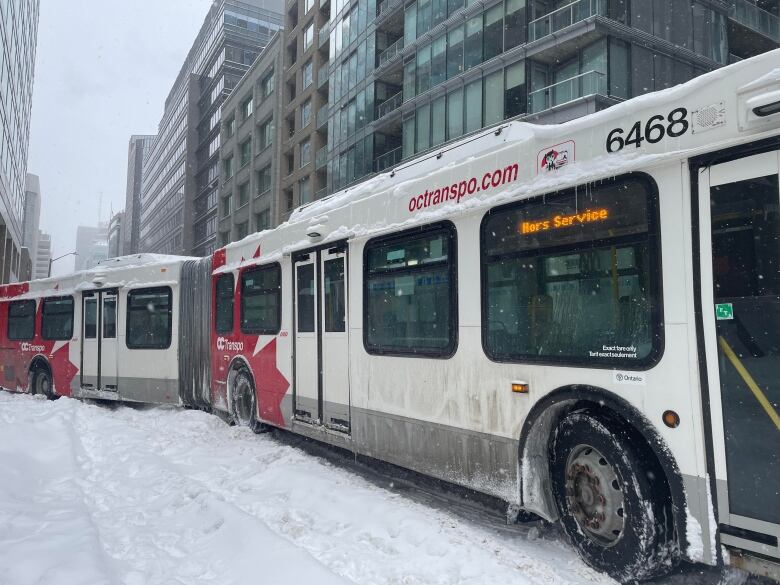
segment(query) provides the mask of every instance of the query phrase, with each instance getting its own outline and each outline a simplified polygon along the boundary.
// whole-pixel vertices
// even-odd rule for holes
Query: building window
[[[430,76],[430,85],[433,87],[444,81],[447,75],[446,54],[446,36],[442,35],[432,43],[432,50]]]
[[[273,119],[271,118],[260,125],[258,137],[259,146],[258,150],[262,150],[268,147],[272,144],[273,140],[274,126]]]
[[[249,202],[250,196],[250,184],[248,180],[239,186],[238,191],[238,204],[237,208],[241,208]]]
[[[311,46],[313,42],[314,30],[314,23],[312,22],[304,29],[303,40],[303,51],[305,52]]]
[[[228,139],[233,136],[235,132],[235,116],[231,116],[224,124],[225,134]]]
[[[447,63],[447,79],[452,78],[463,72],[464,31],[462,26],[448,32]]]
[[[431,45],[427,45],[417,50],[416,61],[416,92],[418,95],[425,92],[430,88],[431,64]]]
[[[241,240],[247,236],[249,231],[249,224],[248,220],[243,222],[236,225],[237,240]]]
[[[445,142],[446,136],[446,96],[441,96],[433,101],[431,107],[431,142],[432,146],[436,146]]]
[[[127,297],[127,311],[126,344],[129,349],[167,349],[171,345],[172,322],[172,295],[170,287],[157,287],[153,288],[130,290]]]
[[[9,340],[29,340],[34,337],[36,304],[35,300],[26,300],[22,301],[14,301],[8,304],[8,321],[7,336]]]
[[[663,342],[659,321],[660,309],[655,184],[646,178],[625,177],[605,181],[491,210],[482,222],[483,286],[482,290],[483,346],[492,359],[523,362],[551,362],[637,369],[647,366],[661,350]],[[590,316],[585,320],[578,318],[585,312]]]
[[[279,333],[281,317],[281,270],[278,264],[257,267],[246,270],[241,276],[241,332],[246,333],[272,335]]]
[[[304,14],[308,13],[314,6],[315,2],[314,0],[305,0],[305,9]]]
[[[274,73],[272,70],[269,74],[264,77],[261,83],[262,89],[262,94],[264,98],[269,98],[275,89],[275,80]]]
[[[255,215],[255,229],[257,232],[265,230],[270,228],[270,209],[266,209],[256,214]]]
[[[421,152],[427,150],[430,146],[430,104],[419,107],[416,111],[416,152]]]
[[[482,127],[482,80],[478,79],[465,87],[465,105],[464,109],[465,115],[465,132],[468,133],[478,130]]]
[[[74,309],[73,297],[62,297],[60,298],[48,298],[43,300],[41,327],[41,335],[43,339],[50,340],[67,340],[72,338],[73,331]]]
[[[233,156],[231,155],[223,160],[223,168],[225,180],[230,179],[233,175],[234,170],[233,167]]]
[[[244,120],[248,119],[252,116],[253,110],[253,101],[250,93],[249,97],[244,100],[241,105],[241,109]]]
[[[303,89],[308,88],[312,84],[313,78],[313,64],[310,59],[303,67],[302,71],[302,75]]]
[[[311,162],[311,142],[308,138],[300,143],[300,167],[304,167]]]
[[[231,195],[229,194],[223,198],[222,197],[221,204],[221,215],[223,218],[229,216],[231,211]]]
[[[228,231],[221,231],[219,234],[219,241],[221,247],[230,243],[230,232]]]
[[[251,143],[251,137],[248,137],[240,146],[240,163],[241,167],[242,167],[249,163],[251,159],[252,152]]]
[[[305,128],[311,120],[311,99],[307,99],[302,105],[300,110],[301,114],[301,128]]]
[[[504,116],[504,91],[503,87],[504,75],[504,71],[497,71],[484,77],[484,97],[483,101],[484,107],[484,125],[489,126],[497,123],[503,120]]]
[[[484,51],[483,60],[486,61],[500,54],[503,50],[503,3],[499,3],[484,12]]]
[[[505,0],[505,7],[504,32],[504,47],[507,51],[510,49],[525,43],[526,29],[525,19],[526,7],[526,0]]]
[[[259,195],[270,191],[271,187],[271,165],[269,165],[257,172],[257,194]]]
[[[303,205],[312,201],[311,184],[310,178],[307,177],[299,181],[299,205]]]
[[[457,307],[455,245],[455,229],[450,223],[422,230],[417,229],[398,235],[370,240],[366,245],[364,253],[364,296],[365,302],[364,323],[364,344],[368,353],[410,356],[449,357],[454,353],[457,342]]]
[[[464,62],[465,71],[483,62],[483,19],[481,15],[466,21],[465,45]]]
[[[216,287],[215,326],[216,333],[232,333],[234,326],[234,278],[233,274],[223,274],[216,280]]]
[[[526,90],[525,67],[524,62],[519,62],[509,66],[505,71],[506,78],[505,103],[505,118],[511,118],[526,113]],[[628,75],[626,70],[623,75]]]
[[[461,87],[447,94],[447,139],[450,140],[460,137],[463,133],[463,91]]]

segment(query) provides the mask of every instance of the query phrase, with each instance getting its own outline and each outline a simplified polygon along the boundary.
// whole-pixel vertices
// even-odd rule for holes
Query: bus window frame
[[[22,300],[13,300],[8,302],[7,307],[7,321],[6,336],[9,341],[29,341],[35,339],[36,325],[36,312],[37,308],[35,299],[24,299]],[[11,318],[10,314],[12,305],[19,305],[22,304],[33,305],[32,317],[33,319],[33,329],[31,337],[12,337],[10,333]]]
[[[280,262],[275,262],[266,264],[251,266],[240,272],[240,321],[239,326],[241,333],[253,335],[278,335],[281,330],[282,320],[282,274]],[[276,270],[278,275],[278,286],[275,290],[275,294],[277,299],[276,314],[276,328],[245,328],[245,279],[247,275],[271,269]],[[274,289],[262,289],[265,291],[270,291]]]
[[[370,355],[394,357],[432,359],[451,359],[456,353],[459,345],[458,266],[458,257],[457,248],[458,244],[457,229],[452,221],[446,220],[368,239],[363,248],[363,265],[362,269],[363,287],[363,345],[366,352]],[[449,300],[450,308],[448,324],[450,328],[450,338],[447,346],[440,348],[422,348],[418,349],[386,346],[382,348],[371,344],[369,340],[368,312],[369,284],[369,252],[372,248],[379,247],[387,244],[435,232],[444,232],[449,236],[448,273],[450,285],[449,290]]]
[[[71,295],[61,295],[63,296],[48,297],[42,298],[41,317],[41,338],[45,340],[51,340],[56,341],[69,340],[73,338],[73,334],[75,327],[74,321],[75,309],[75,298]],[[46,303],[53,301],[61,301],[64,300],[71,300],[70,315],[71,319],[70,334],[66,337],[50,337],[45,334],[44,321],[46,314]]]
[[[235,330],[235,304],[236,298],[235,275],[231,272],[218,275],[214,282],[214,331],[218,334],[232,334]],[[225,329],[220,329],[219,324],[218,310],[220,301],[219,290],[219,281],[226,278],[230,279],[231,288],[230,286],[231,293],[230,297],[222,297],[224,300],[230,298],[231,303],[230,322],[230,327]]]
[[[125,344],[128,350],[162,350],[169,349],[172,344],[173,333],[172,329],[173,319],[173,296],[171,286],[156,286],[154,287],[147,287],[130,289],[127,293],[125,331]],[[130,325],[130,317],[132,310],[132,304],[131,299],[134,294],[148,294],[150,293],[167,293],[168,297],[168,323],[167,327],[168,333],[167,340],[167,344],[141,345],[131,344],[128,333]],[[98,319],[97,327],[98,333],[102,332],[101,329],[100,319]]]
[[[655,366],[664,355],[665,341],[662,248],[662,234],[660,220],[660,203],[657,183],[649,174],[642,172],[631,172],[613,177],[593,180],[587,183],[537,195],[520,201],[516,201],[491,208],[483,216],[479,227],[481,343],[484,354],[491,362],[516,364],[521,363],[599,369],[635,371],[646,371]],[[618,183],[633,183],[642,185],[647,196],[647,236],[636,235],[608,237],[561,245],[532,248],[508,256],[538,258],[541,252],[565,253],[617,243],[636,242],[640,238],[647,238],[649,258],[650,331],[652,346],[648,355],[640,359],[621,362],[614,358],[583,357],[569,356],[561,357],[526,354],[512,356],[498,355],[492,352],[488,345],[488,292],[487,285],[489,257],[487,253],[486,224],[492,214],[540,202],[546,198],[565,197],[580,191]]]

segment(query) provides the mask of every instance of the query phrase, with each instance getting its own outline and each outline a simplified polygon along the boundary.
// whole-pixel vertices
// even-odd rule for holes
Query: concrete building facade
[[[280,172],[282,164],[281,81],[283,77],[283,52],[285,33],[280,30],[242,78],[225,101],[222,109],[221,170],[218,217],[218,246],[241,239],[248,234],[278,225],[286,208],[285,202],[280,201]]]
[[[216,249],[218,181],[220,168],[221,108],[223,101],[269,41],[274,32],[282,26],[282,0],[217,0],[212,5],[166,101],[163,117],[144,164],[139,231],[139,251],[183,254],[206,255]]]
[[[284,108],[290,139],[285,143],[286,171],[282,184],[291,207],[343,188],[408,159],[508,119],[519,119],[537,123],[559,123],[603,109],[626,99],[681,83],[705,72],[777,47],[780,40],[780,0],[288,0],[284,14],[287,30]],[[316,113],[314,126],[298,126],[307,116],[303,106],[310,103]]]
[[[47,278],[50,274],[50,263],[52,258],[51,253],[51,236],[47,233],[41,231],[39,233],[37,253],[33,267],[33,273],[32,278],[34,279]]]
[[[34,260],[37,256],[40,223],[41,205],[41,195],[40,180],[38,176],[33,174],[28,173],[26,176],[25,189],[25,203],[22,227],[22,245],[28,249],[30,258]]]
[[[0,2],[0,284],[19,280],[21,256],[28,148],[39,9],[39,0],[10,0]]]
[[[129,141],[128,152],[127,180],[125,206],[125,213],[122,226],[122,246],[125,254],[136,254],[139,250],[141,207],[141,196],[144,161],[156,135],[132,135]]]

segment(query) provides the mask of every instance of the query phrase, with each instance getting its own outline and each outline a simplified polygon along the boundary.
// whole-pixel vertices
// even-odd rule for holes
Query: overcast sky
[[[126,185],[128,140],[131,134],[155,133],[163,111],[164,101],[211,4],[211,0],[41,0],[28,170],[40,176],[42,193],[41,229],[52,234],[53,257],[75,250],[76,226],[97,224],[102,195],[101,220],[108,221],[111,212],[124,209]],[[53,274],[62,274],[73,270],[73,258],[69,257],[54,263]]]

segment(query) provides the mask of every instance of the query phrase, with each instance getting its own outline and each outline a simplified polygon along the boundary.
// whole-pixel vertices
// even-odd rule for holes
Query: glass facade
[[[282,15],[263,8],[264,4],[256,0],[221,0],[213,4],[166,101],[164,114],[144,168],[141,202],[139,251],[146,252],[208,255],[217,247],[217,196],[219,171],[229,169],[224,163],[220,169],[219,157],[222,127],[220,113],[223,102],[276,31],[282,28]],[[239,110],[231,126],[234,132],[253,115],[255,106],[251,92],[243,97]],[[251,160],[251,143],[242,148],[229,170],[233,173]],[[185,225],[185,208],[191,206],[195,210],[193,224]],[[194,132],[187,126],[190,120],[200,120]]]
[[[419,0],[405,3],[373,0],[336,0],[330,7],[327,73],[328,80],[327,189],[332,192],[443,143],[512,118],[539,123],[558,122],[612,105],[622,100],[676,84],[728,63],[731,43],[728,8],[703,0],[502,0],[475,5],[467,0]],[[610,20],[637,30],[635,43],[628,37],[611,37]],[[557,32],[567,28],[571,37],[580,27],[583,41],[559,45]]]
[[[0,284],[16,280],[19,276],[20,251],[22,243],[22,225],[24,210],[25,189],[35,58],[36,53],[39,4],[38,0],[3,0],[0,4],[0,196],[9,215],[1,217],[4,225],[0,228],[0,235],[12,242],[11,250],[6,247],[5,257],[0,259]]]

